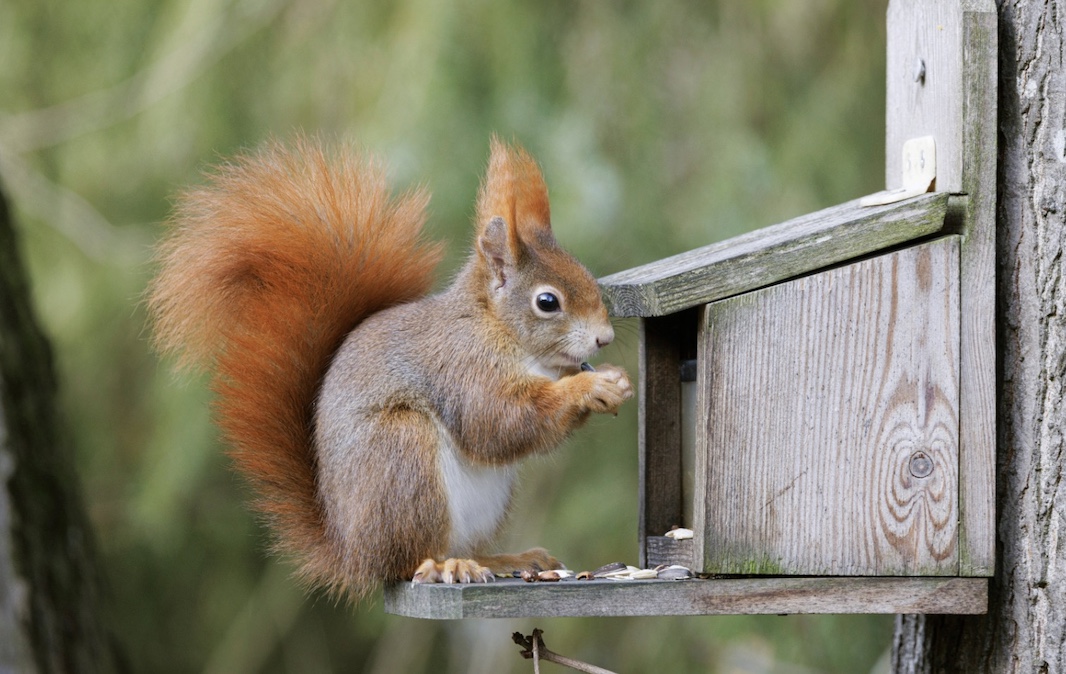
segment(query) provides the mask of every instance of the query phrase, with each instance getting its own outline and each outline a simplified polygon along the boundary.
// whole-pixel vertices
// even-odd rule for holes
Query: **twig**
[[[534,674],[540,674],[540,658],[539,647],[542,642],[537,630],[535,629],[532,640],[531,638],[533,649],[532,647],[533,654]]]
[[[534,668],[535,674],[539,674],[539,660],[542,659],[589,674],[615,674],[614,672],[577,660],[560,655],[549,650],[544,644],[542,638],[543,631],[536,627],[530,636],[525,636],[518,632],[513,633],[512,640],[524,649],[521,654],[525,659],[534,659]]]

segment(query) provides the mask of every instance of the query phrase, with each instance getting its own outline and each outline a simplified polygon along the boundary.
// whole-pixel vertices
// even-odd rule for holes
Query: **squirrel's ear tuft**
[[[480,232],[477,241],[477,247],[495,280],[493,288],[497,290],[505,286],[515,266],[516,258],[515,248],[511,230],[501,217],[497,216],[490,219]]]
[[[545,236],[554,241],[551,231],[549,202],[546,185],[536,162],[522,147],[505,145],[494,134],[492,138],[489,165],[479,193],[477,208],[477,215],[479,235],[484,232],[494,218],[502,218],[510,230],[509,242],[514,247],[520,242],[545,241]]]

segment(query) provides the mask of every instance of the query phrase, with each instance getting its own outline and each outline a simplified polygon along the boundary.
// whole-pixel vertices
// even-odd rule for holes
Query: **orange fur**
[[[258,152],[237,159],[209,177],[206,185],[183,194],[172,219],[173,231],[160,248],[161,271],[149,290],[148,306],[154,320],[156,344],[162,351],[179,355],[181,366],[209,369],[217,396],[217,416],[237,467],[258,491],[257,509],[269,520],[279,551],[297,558],[301,577],[344,591],[344,580],[336,578],[337,551],[326,535],[321,505],[316,496],[314,458],[311,435],[314,402],[321,379],[344,336],[365,317],[384,308],[420,297],[429,290],[441,250],[421,240],[427,196],[422,190],[390,199],[383,170],[350,152],[329,154],[315,141],[300,138],[291,150],[276,142]]]
[[[491,141],[490,163],[478,197],[477,208],[477,222],[486,224],[493,216],[500,216],[507,222],[512,234],[509,240],[513,246],[520,241],[535,241],[545,236],[554,241],[550,227],[550,210],[547,187],[535,159],[520,147],[508,147],[494,136]]]

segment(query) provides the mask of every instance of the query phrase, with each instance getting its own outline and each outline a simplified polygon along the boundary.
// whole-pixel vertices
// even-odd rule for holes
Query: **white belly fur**
[[[554,368],[549,368],[536,361],[534,361],[527,366],[527,371],[531,374],[544,377],[553,381],[558,381],[560,378],[560,373],[558,369]]]
[[[440,426],[439,460],[446,494],[451,525],[448,557],[470,556],[480,544],[485,543],[495,532],[507,511],[517,466],[477,466],[462,457],[450,433]]]

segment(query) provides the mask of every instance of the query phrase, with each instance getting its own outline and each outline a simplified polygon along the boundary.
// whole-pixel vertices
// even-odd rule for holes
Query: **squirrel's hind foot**
[[[497,575],[508,577],[527,570],[538,572],[566,567],[542,548],[533,548],[522,553],[479,556],[469,559],[449,558],[441,562],[431,558],[425,559],[413,573],[412,584],[444,583],[449,584],[485,583],[494,581]]]
[[[493,582],[495,577],[491,570],[471,559],[463,559],[449,558],[440,563],[430,557],[422,562],[416,570],[412,578],[412,584],[433,583],[444,583],[449,584],[460,583],[464,584]]]

